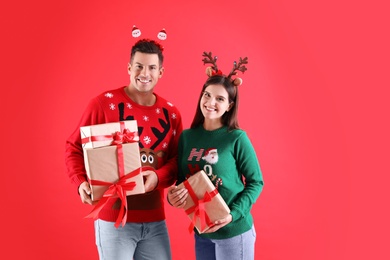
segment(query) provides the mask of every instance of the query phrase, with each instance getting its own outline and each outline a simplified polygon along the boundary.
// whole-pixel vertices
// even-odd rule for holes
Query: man
[[[79,124],[66,143],[65,160],[67,168],[67,173],[72,183],[77,186],[80,197],[83,203],[92,205],[90,184],[87,182],[79,126],[99,124],[127,120],[137,120],[141,160],[145,185],[145,194],[127,196],[128,211],[126,225],[116,228],[114,225],[118,215],[121,204],[119,199],[111,199],[99,213],[98,219],[94,221],[97,248],[101,259],[119,260],[124,259],[171,259],[170,243],[165,220],[163,196],[164,188],[168,187],[174,183],[177,173],[177,145],[179,136],[182,131],[182,125],[181,116],[177,108],[154,92],[155,87],[164,72],[162,46],[153,40],[141,39],[132,48],[128,72],[130,79],[130,85],[104,92],[91,100],[82,116]]]

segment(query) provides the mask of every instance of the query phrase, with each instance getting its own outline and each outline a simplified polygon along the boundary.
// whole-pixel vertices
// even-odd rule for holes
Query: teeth
[[[151,80],[145,79],[137,79],[141,82],[143,83],[147,83]]]

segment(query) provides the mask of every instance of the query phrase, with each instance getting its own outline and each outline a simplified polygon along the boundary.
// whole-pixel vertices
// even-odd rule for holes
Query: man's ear
[[[164,67],[161,67],[159,71],[159,78],[161,78],[163,76],[165,68],[164,70]]]
[[[127,65],[127,71],[130,76],[131,72],[130,74],[131,67],[131,65],[129,62]]]

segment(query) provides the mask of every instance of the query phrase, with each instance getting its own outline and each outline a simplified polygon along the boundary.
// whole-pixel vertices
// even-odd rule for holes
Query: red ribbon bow
[[[212,74],[212,76],[217,75],[223,75],[222,71],[221,70],[215,71],[213,69]]]
[[[100,141],[104,141],[113,140],[111,145],[120,144],[134,142],[136,142],[135,138],[138,136],[138,132],[132,132],[127,128],[125,128],[125,123],[122,121],[119,122],[120,126],[120,130],[122,131],[118,131],[113,134],[107,135],[92,136],[86,137],[81,139],[82,144],[88,143],[89,142]]]
[[[128,129],[127,128],[122,131],[123,132],[118,131],[113,134],[113,140],[111,144],[114,145],[126,143],[134,142],[137,140],[135,140],[138,135],[137,136],[137,132],[132,132]]]
[[[207,214],[205,209],[205,205],[206,203],[211,201],[213,197],[217,195],[219,190],[215,189],[210,192],[206,191],[202,199],[198,199],[195,193],[192,188],[188,182],[189,181],[184,181],[184,185],[189,192],[190,195],[195,205],[191,207],[186,210],[185,211],[187,215],[194,213],[192,217],[192,220],[189,227],[189,232],[191,233],[196,224],[196,220],[199,218],[200,222],[201,230],[204,230],[206,226],[211,227],[215,224],[211,222],[211,221]]]
[[[85,218],[93,218],[94,220],[98,218],[99,213],[109,200],[111,198],[115,198],[117,195],[121,201],[121,206],[119,214],[115,223],[115,227],[118,228],[121,222],[123,227],[126,223],[127,217],[127,208],[126,191],[130,191],[134,189],[136,185],[135,181],[126,183],[128,179],[140,174],[141,170],[142,169],[138,168],[128,174],[123,176],[115,183],[106,182],[97,180],[90,180],[91,185],[100,185],[109,186],[108,190],[106,190],[103,196],[95,206],[91,212]]]

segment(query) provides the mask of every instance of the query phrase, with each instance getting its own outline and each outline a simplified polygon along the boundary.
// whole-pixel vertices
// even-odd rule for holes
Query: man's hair
[[[132,62],[135,54],[137,52],[145,53],[150,54],[157,54],[159,59],[159,62],[160,68],[163,64],[164,57],[163,54],[163,47],[157,42],[153,40],[147,39],[142,39],[138,41],[137,41],[131,50],[130,60],[130,64]]]

